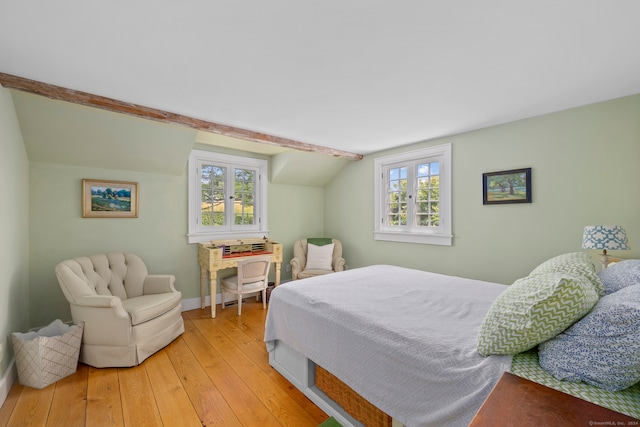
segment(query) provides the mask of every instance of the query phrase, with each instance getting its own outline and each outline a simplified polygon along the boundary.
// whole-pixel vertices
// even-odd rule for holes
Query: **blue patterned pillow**
[[[640,260],[636,259],[624,260],[614,264],[602,271],[598,273],[598,275],[604,285],[605,294],[609,294],[617,291],[625,287],[640,283]]]
[[[539,365],[558,379],[577,382],[582,381],[609,391],[614,391],[626,388],[640,381],[640,284],[627,287],[619,291],[601,298],[591,312],[562,333],[554,338],[539,345]]]

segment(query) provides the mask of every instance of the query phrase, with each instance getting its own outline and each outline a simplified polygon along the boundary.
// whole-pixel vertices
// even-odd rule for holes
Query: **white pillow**
[[[307,255],[307,262],[304,270],[332,270],[332,260],[334,247],[334,243],[326,244],[327,245],[317,246],[312,244],[308,244]]]

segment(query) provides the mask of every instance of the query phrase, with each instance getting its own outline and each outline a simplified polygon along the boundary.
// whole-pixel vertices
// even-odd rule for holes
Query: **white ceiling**
[[[0,72],[244,129],[361,154],[458,133],[640,92],[640,0],[521,0],[429,0],[415,1],[345,0],[321,1],[153,0],[89,2],[85,0],[31,1],[0,1]]]

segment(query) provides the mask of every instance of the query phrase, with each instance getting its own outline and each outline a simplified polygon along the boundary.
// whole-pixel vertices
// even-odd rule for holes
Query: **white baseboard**
[[[201,301],[199,297],[195,298],[185,299],[182,300],[182,312],[186,311],[193,310],[201,308]],[[211,307],[211,299],[208,294],[205,299],[205,307]],[[216,294],[216,303],[219,304],[220,302],[220,294]]]
[[[11,388],[17,379],[17,369],[15,363],[15,358],[13,358],[10,363],[4,374],[0,380],[0,407],[3,405],[9,393]]]
[[[185,299],[182,300],[182,311],[186,311],[193,310],[201,308],[200,297]],[[205,307],[210,307],[211,301],[210,295],[205,295]],[[216,296],[216,304],[221,304],[221,295],[219,292]],[[291,280],[285,280],[280,283],[283,284]],[[247,294],[248,296],[253,295],[251,294]]]
[[[182,299],[182,312],[186,311],[193,310],[201,308],[201,301],[199,297],[194,298],[186,299]],[[205,307],[210,307],[211,303],[210,295],[205,295]],[[216,294],[216,304],[221,304],[221,294]],[[252,294],[246,294],[243,298],[247,298],[256,295],[256,293]],[[227,303],[232,303],[228,299]]]

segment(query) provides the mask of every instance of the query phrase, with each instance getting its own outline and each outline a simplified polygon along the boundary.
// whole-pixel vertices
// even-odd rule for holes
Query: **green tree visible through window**
[[[422,227],[438,227],[440,220],[440,189],[439,162],[417,164],[415,175],[415,209],[413,214],[415,218],[415,225]],[[409,211],[409,202],[414,199],[413,195],[408,194],[408,168],[404,167],[395,167],[388,169],[388,200],[387,211],[388,225],[395,226],[407,226]]]
[[[375,240],[452,246],[451,187],[451,144],[443,144],[389,155],[374,159],[375,212],[374,233]]]
[[[201,175],[201,192],[202,196],[201,211],[201,215],[202,225],[207,226],[221,226],[225,225],[225,182],[226,168],[212,165],[203,165]]]
[[[203,226],[224,226],[226,222],[226,214],[228,209],[233,209],[233,223],[237,225],[255,224],[255,188],[256,174],[255,170],[234,168],[234,194],[228,199],[234,203],[227,205],[225,196],[227,168],[213,165],[203,165],[201,173],[201,220]]]
[[[201,150],[192,150],[189,160],[188,214],[189,224],[188,243],[205,242],[214,239],[238,239],[242,237],[262,237],[268,234],[268,160],[237,156]]]
[[[439,172],[439,162],[433,162],[418,165],[417,170],[417,184],[416,214],[417,226],[435,227],[439,226],[439,201],[440,197]]]
[[[389,198],[388,209],[388,223],[391,225],[406,225],[407,219],[407,167],[401,167],[389,169],[388,194]]]
[[[254,224],[255,189],[255,180],[256,174],[254,170],[239,169],[235,169],[235,177],[234,212],[235,224]]]

